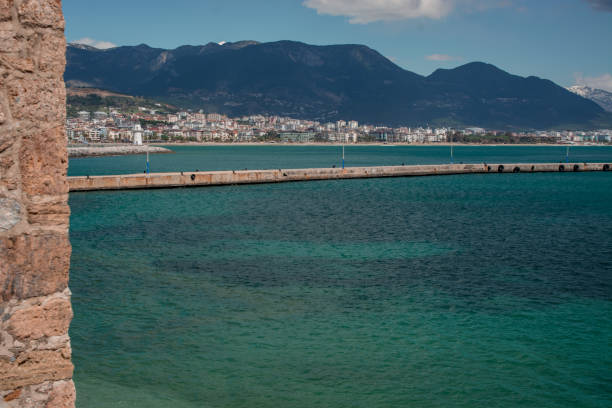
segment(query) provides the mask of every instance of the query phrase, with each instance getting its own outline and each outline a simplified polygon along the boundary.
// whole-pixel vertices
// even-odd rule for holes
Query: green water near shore
[[[606,173],[474,175],[425,178],[351,180],[186,189],[77,193],[70,195],[72,256],[71,283],[75,315],[71,328],[78,407],[479,407],[612,407],[612,177]]]
[[[172,150],[174,154],[150,154],[150,164],[151,172],[157,172],[254,169],[325,168],[335,166],[340,167],[342,162],[342,148],[338,146],[279,146],[275,145],[211,146],[180,146],[172,145],[166,147]],[[348,167],[450,163],[450,146],[380,146],[352,145],[345,148],[345,163]],[[567,150],[565,146],[454,146],[454,163],[515,163],[519,161],[529,163],[566,161]],[[141,155],[89,158],[75,158],[70,160],[69,176],[142,173],[146,167],[146,155]],[[569,158],[571,162],[612,162],[612,146],[571,146]]]

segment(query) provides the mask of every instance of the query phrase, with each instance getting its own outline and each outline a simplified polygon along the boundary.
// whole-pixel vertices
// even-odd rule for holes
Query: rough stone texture
[[[40,383],[49,380],[55,380],[70,379],[72,376],[73,367],[70,360],[71,354],[68,348],[59,350],[42,350],[20,353],[18,357],[12,362],[0,361],[0,376],[2,380],[3,387],[7,389],[14,389],[36,383]]]
[[[76,394],[74,384],[72,381],[61,381],[53,384],[53,387],[50,398],[47,404],[46,403],[46,408],[66,408],[73,407],[75,403],[76,398]]]
[[[0,41],[1,51],[4,52],[18,53],[21,49],[20,42],[20,34],[15,30],[15,26],[12,21],[0,21]]]
[[[5,303],[3,308],[0,312],[0,362],[6,362],[11,363],[17,360],[21,354],[36,351],[70,350],[70,342],[67,332],[68,323],[72,313],[70,305],[70,292],[67,288],[64,292],[46,296],[19,301],[14,299]],[[0,377],[0,384],[3,384],[4,378]]]
[[[60,0],[0,0],[0,407],[75,407],[75,391],[72,376],[71,349],[68,330],[72,315],[68,277],[71,250],[68,235],[69,209],[67,203],[68,186],[66,181],[67,161],[65,130],[65,89],[63,81],[65,62],[64,23]]]
[[[54,382],[46,382],[39,384],[27,386],[8,392],[0,392],[0,407],[5,407],[9,408],[14,407],[43,408],[67,408],[74,407],[76,397],[75,392],[74,383],[70,380],[62,380]],[[3,401],[5,405],[1,405]]]
[[[32,26],[58,28],[64,30],[64,21],[61,9],[61,0],[21,0],[20,4],[17,9],[18,10],[19,20],[23,26]]]
[[[0,231],[8,230],[15,226],[21,219],[21,205],[15,200],[10,198],[0,197]]]
[[[65,177],[67,166],[66,150],[49,149],[49,146],[53,146],[54,142],[63,138],[63,126],[57,128],[41,131],[23,138],[19,157],[20,161],[22,181],[22,187],[27,195],[62,195],[68,193],[68,185]]]
[[[11,19],[12,15],[13,4],[13,0],[0,0],[0,21],[3,21]]]
[[[16,78],[7,84],[8,96],[8,102],[13,118],[19,120],[23,120],[32,119],[39,123],[38,128],[43,129],[51,124],[63,128],[64,124],[58,125],[59,121],[65,119],[65,105],[63,111],[59,109],[56,104],[58,100],[65,100],[65,90],[58,89],[64,83],[60,80],[47,80],[32,84],[25,79]],[[39,136],[28,131],[27,136],[34,138]],[[65,148],[61,149],[56,152],[61,153]],[[53,85],[50,90],[47,85]],[[39,135],[43,137],[48,135]]]
[[[72,314],[71,303],[67,300],[58,298],[49,300],[39,306],[35,306],[17,311],[8,319],[8,333],[20,341],[35,340],[45,337],[61,336],[67,333]]]
[[[64,205],[65,201],[64,195],[57,198],[45,201],[31,200],[28,205],[28,221],[33,225],[63,225],[69,222],[70,211],[68,207]]]
[[[69,267],[70,246],[67,232],[46,231],[33,234],[22,234],[17,236],[5,238],[0,237],[0,301],[6,301],[12,298],[18,298],[22,299],[46,295],[61,291],[67,288]]]
[[[38,57],[38,68],[40,73],[49,73],[53,74],[59,70],[63,70],[66,63],[66,58],[65,53],[58,54],[57,49],[65,49],[66,45],[65,37],[61,34],[53,31],[47,31],[42,34],[40,40],[42,44],[45,44],[45,47],[41,47]]]

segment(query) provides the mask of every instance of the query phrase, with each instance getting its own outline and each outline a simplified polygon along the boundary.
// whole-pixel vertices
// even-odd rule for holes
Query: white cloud
[[[452,12],[455,8],[459,8],[467,12],[471,11],[480,12],[493,8],[514,7],[516,0],[304,0],[302,4],[306,7],[314,9],[320,14],[324,14],[336,16],[347,16],[351,24],[365,24],[380,21],[395,21],[419,18],[440,19]],[[612,0],[598,0],[602,1],[612,1]]]
[[[117,47],[117,45],[111,42],[94,40],[94,39],[87,37],[86,37],[73,42],[73,43],[86,45],[91,46],[100,49],[107,49]]]
[[[612,93],[612,75],[607,73],[597,77],[586,77],[581,73],[577,73],[579,74],[575,74],[576,85],[587,86],[592,88],[601,89]]]
[[[441,61],[445,62],[450,61],[459,61],[464,59],[461,57],[442,54],[433,54],[425,57],[427,60],[432,61]]]
[[[305,0],[302,5],[316,10],[320,14],[326,14],[336,16],[345,16],[349,17],[349,22],[355,24],[365,24],[377,21],[389,21],[410,19],[417,18],[424,18],[439,19],[449,14],[452,10],[456,0]]]

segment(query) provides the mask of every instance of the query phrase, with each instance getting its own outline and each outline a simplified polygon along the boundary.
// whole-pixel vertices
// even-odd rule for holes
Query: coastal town
[[[216,113],[181,111],[169,113],[147,107],[139,107],[135,112],[125,112],[120,109],[110,107],[106,110],[91,112],[82,110],[68,118],[66,123],[68,142],[72,144],[103,143],[127,143],[139,145],[153,143],[345,143],[395,143],[418,144],[453,143],[514,144],[540,143],[551,144],[612,144],[612,129],[583,131],[536,131],[510,132],[476,127],[460,128],[436,127],[403,127],[395,128],[361,124],[353,120],[342,120],[327,123],[283,117],[256,115],[232,118]]]

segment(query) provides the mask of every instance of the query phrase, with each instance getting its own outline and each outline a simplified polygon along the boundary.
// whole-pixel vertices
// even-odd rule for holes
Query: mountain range
[[[512,75],[492,65],[480,62],[472,62],[454,69],[439,69],[428,76],[422,76],[402,68],[372,49],[362,45],[340,45],[318,46],[289,41],[265,43],[243,41],[223,44],[210,43],[202,46],[182,46],[172,50],[153,48],[146,45],[118,47],[104,50],[74,43],[68,46],[65,79],[69,87],[90,87],[161,100],[181,106],[236,116],[255,114],[277,115],[324,121],[344,119],[377,125],[402,126],[444,125],[449,126],[478,126],[503,129],[535,129],[569,127],[590,127],[612,124],[612,117],[601,106],[546,79]]]

